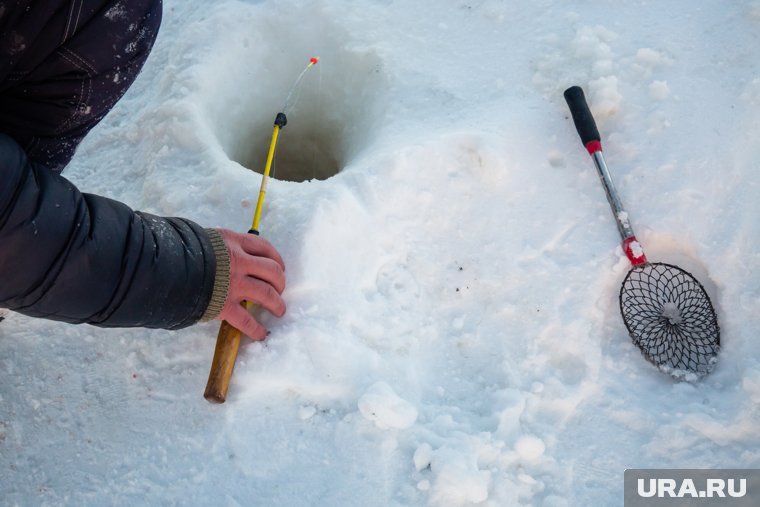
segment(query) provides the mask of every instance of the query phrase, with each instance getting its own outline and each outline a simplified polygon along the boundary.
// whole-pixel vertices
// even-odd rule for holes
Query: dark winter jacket
[[[160,21],[161,3],[155,0],[24,0],[13,2],[0,0],[0,306],[31,316],[104,326],[135,326],[177,329],[218,315],[224,302],[229,265],[226,249],[218,233],[181,218],[165,218],[137,212],[114,200],[81,192],[59,173],[73,155],[79,141],[108,111],[136,77],[153,44]]]

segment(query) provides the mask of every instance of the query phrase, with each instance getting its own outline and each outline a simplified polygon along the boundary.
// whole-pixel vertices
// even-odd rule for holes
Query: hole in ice
[[[350,49],[345,46],[346,37],[333,27],[328,30],[324,28],[317,36],[312,38],[309,34],[299,34],[305,41],[291,41],[291,46],[275,50],[269,46],[269,54],[260,55],[261,47],[252,43],[237,44],[235,57],[231,56],[225,60],[236,63],[228,67],[215,63],[217,72],[205,97],[204,111],[211,122],[217,139],[229,158],[250,169],[263,174],[276,114],[282,110],[291,87],[312,56],[319,56],[319,63],[307,71],[299,87],[295,89],[286,109],[288,123],[280,132],[271,176],[277,179],[300,182],[313,179],[324,180],[339,173],[368,142],[377,116],[375,112],[381,101],[379,97],[386,87],[380,58],[372,51]],[[314,40],[319,40],[319,47],[310,52],[305,48]],[[235,44],[227,40],[226,46]]]

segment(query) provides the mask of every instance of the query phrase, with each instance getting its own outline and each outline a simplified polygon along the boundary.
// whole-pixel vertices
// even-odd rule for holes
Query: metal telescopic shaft
[[[623,241],[636,237],[629,222],[627,213],[624,209],[622,203],[613,183],[603,155],[603,151],[599,150],[592,153],[592,158],[605,191],[608,202],[616,219],[617,227]]]
[[[622,246],[626,255],[634,266],[640,266],[648,262],[641,246],[636,239],[630,224],[627,212],[624,209],[613,183],[602,152],[601,138],[594,119],[581,88],[576,85],[564,91],[564,95],[569,107],[577,130],[583,144],[592,158],[605,191],[608,202],[615,217],[616,224],[622,240]]]

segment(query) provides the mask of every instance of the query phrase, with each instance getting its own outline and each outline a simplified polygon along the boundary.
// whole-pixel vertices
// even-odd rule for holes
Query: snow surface
[[[282,136],[261,230],[281,251],[288,266],[287,316],[264,319],[272,332],[265,344],[243,344],[226,405],[209,405],[202,397],[219,324],[209,323],[180,331],[108,330],[9,316],[0,325],[0,502],[6,505],[510,506],[621,505],[624,468],[760,468],[760,211],[758,162],[760,158],[760,2],[541,1],[236,1],[166,0],[163,29],[144,71],[127,95],[85,141],[65,174],[84,191],[108,195],[148,212],[189,217],[204,225],[247,230],[260,180],[260,170],[277,108],[311,55],[322,59],[307,77]],[[676,382],[646,362],[627,336],[618,311],[617,290],[629,266],[596,173],[572,126],[561,92],[574,83],[584,87],[602,132],[608,166],[650,260],[672,262],[692,271],[709,290],[719,313],[723,346],[716,371],[699,383]]]

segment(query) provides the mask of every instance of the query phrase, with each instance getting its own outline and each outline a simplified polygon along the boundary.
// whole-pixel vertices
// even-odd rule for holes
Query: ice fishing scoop
[[[703,286],[688,272],[674,265],[649,262],[631,227],[628,216],[616,191],[603,156],[600,135],[581,88],[574,86],[565,91],[564,95],[582,142],[592,157],[622,238],[623,250],[633,266],[625,278],[621,287],[619,298],[622,317],[632,339],[646,358],[665,372],[679,379],[696,380],[710,372],[714,367],[720,347],[720,333],[715,310]]]

